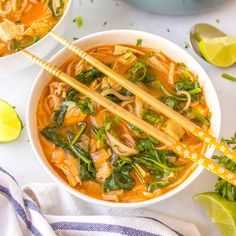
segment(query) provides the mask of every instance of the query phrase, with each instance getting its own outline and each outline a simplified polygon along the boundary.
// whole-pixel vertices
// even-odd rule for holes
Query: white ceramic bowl
[[[2,57],[0,57],[0,74],[11,74],[23,69],[27,68],[33,64],[34,63],[19,52],[15,52],[17,53],[12,54]],[[27,48],[27,50],[28,50],[42,58],[46,57],[56,46],[58,43],[57,41],[47,34],[46,36],[45,36],[37,42]],[[63,15],[56,25],[54,26],[53,30],[59,34],[63,34],[69,21],[71,18],[72,6],[73,0],[68,0],[68,2],[67,6]]]
[[[135,45],[137,39],[142,38],[143,40],[143,46],[160,49],[167,55],[174,60],[180,62],[184,62],[189,68],[192,71],[199,76],[199,81],[203,88],[209,108],[212,113],[211,127],[216,137],[218,137],[220,129],[221,117],[220,107],[215,90],[209,78],[206,73],[198,63],[184,50],[170,41],[155,35],[139,31],[125,30],[113,30],[93,34],[82,38],[76,41],[75,43],[85,50],[101,45],[108,44],[113,44],[117,43],[122,44],[128,44]],[[51,167],[45,158],[38,139],[36,127],[36,114],[37,104],[42,93],[45,87],[51,79],[51,75],[42,70],[36,79],[29,97],[27,111],[27,127],[31,145],[38,159],[45,169],[53,179],[68,191],[79,198],[80,198],[89,202],[112,207],[142,207],[159,202],[172,196],[184,189],[200,174],[203,169],[199,167],[180,185],[174,189],[156,198],[142,202],[132,203],[114,203],[96,199],[83,194],[75,190],[66,183]],[[66,49],[61,49],[49,62],[55,65],[60,66],[73,54]],[[209,157],[213,154],[214,148],[210,147],[207,151],[206,156]]]

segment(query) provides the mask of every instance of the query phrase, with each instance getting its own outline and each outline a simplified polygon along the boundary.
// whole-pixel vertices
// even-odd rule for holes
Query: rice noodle
[[[186,95],[187,99],[187,101],[185,107],[182,109],[184,110],[188,109],[191,103],[191,95],[186,91],[180,90],[182,91],[178,91],[177,94],[178,95]]]
[[[143,109],[144,102],[139,98],[136,96],[135,99],[135,112],[136,116],[140,118],[141,117],[141,113]]]
[[[168,146],[166,145],[161,145],[163,146],[155,147],[156,150],[163,150],[168,148]]]
[[[101,95],[106,96],[110,94],[114,95],[115,96],[121,100],[124,101],[128,101],[132,100],[132,101],[134,100],[134,96],[124,96],[119,93],[113,89],[106,89],[108,90],[104,90],[101,94]]]
[[[172,86],[174,83],[174,76],[175,64],[171,62],[170,65],[168,76],[168,81]]]
[[[6,8],[3,10],[2,2],[0,0],[0,16],[5,16],[11,13],[12,9],[12,8],[11,4],[8,8]]]
[[[131,156],[139,153],[138,152],[136,149],[132,148],[129,147],[125,145],[112,136],[109,132],[107,132],[107,136],[109,145],[110,145],[115,153],[119,155],[126,156]]]
[[[27,11],[31,10],[32,6],[32,4],[29,4],[24,11],[25,12],[29,12]]]
[[[164,72],[162,73],[168,74],[168,69],[167,69],[165,64],[157,59],[155,56],[153,56],[151,57],[146,60],[149,66],[151,66],[152,68],[159,69],[157,70]]]
[[[135,142],[131,135],[127,133],[125,133],[124,136],[125,138],[128,142],[130,147],[134,148],[135,146]]]
[[[121,107],[125,107],[125,106],[134,102],[133,100],[130,100],[126,101],[122,101],[120,104]]]

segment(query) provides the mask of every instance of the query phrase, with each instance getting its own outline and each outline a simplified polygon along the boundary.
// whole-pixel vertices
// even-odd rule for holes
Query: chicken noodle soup
[[[45,89],[39,101],[37,111],[37,126],[39,138],[45,156],[52,167],[68,184],[80,192],[98,199],[116,202],[138,202],[159,196],[181,184],[194,170],[195,164],[189,160],[179,156],[157,140],[147,134],[142,130],[116,116],[92,100],[57,79],[53,78]],[[113,45],[109,46],[102,46],[88,50],[90,54],[124,76],[141,88],[207,131],[210,125],[210,113],[196,75],[189,71],[185,64],[175,62],[158,50],[146,48],[139,46]],[[122,107],[176,139],[184,143],[189,147],[200,152],[205,150],[205,145],[197,138],[185,130],[178,124],[157,111],[96,69],[78,57],[73,57],[64,64],[61,69],[74,78]]]
[[[18,51],[23,49],[31,45],[36,42],[40,39],[52,29],[59,20],[63,14],[67,4],[67,0],[0,0],[0,56],[4,56]]]

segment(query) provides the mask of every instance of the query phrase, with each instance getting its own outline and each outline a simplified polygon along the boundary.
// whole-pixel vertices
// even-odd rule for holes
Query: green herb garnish
[[[140,46],[142,43],[143,41],[140,37],[138,40],[137,38],[136,45],[136,46]]]
[[[221,75],[221,77],[226,79],[229,80],[236,82],[236,77],[234,77],[228,74],[224,73]]]
[[[215,191],[223,197],[229,200],[230,201],[236,201],[236,187],[228,182],[220,178],[219,179],[215,186]],[[236,173],[236,164],[227,157],[222,155],[220,156],[215,155],[215,156],[211,157],[227,169],[234,173]],[[236,150],[236,132],[233,137],[230,139],[226,139],[222,138],[222,141],[226,143],[228,145],[234,150]]]
[[[80,28],[81,28],[83,24],[83,20],[81,16],[79,14],[73,21],[75,24],[76,22],[77,27]]]

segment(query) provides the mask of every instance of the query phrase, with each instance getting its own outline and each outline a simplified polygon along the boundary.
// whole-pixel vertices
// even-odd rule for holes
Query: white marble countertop
[[[84,22],[83,26],[79,29],[71,22],[66,31],[66,38],[71,39],[74,37],[80,37],[95,32],[112,29],[132,29],[141,30],[162,36],[183,47],[188,38],[188,33],[191,26],[196,23],[201,22],[209,23],[217,26],[227,33],[236,35],[236,16],[235,12],[236,6],[236,1],[231,1],[224,5],[214,9],[208,13],[191,16],[172,16],[156,15],[138,10],[120,1],[106,0],[74,0],[74,9],[72,15],[74,17],[80,14]],[[189,187],[173,197],[167,200],[150,207],[153,210],[188,221],[195,223],[198,227],[202,235],[215,236],[220,235],[204,212],[191,197],[195,194],[201,192],[213,190],[216,177],[205,170]],[[22,134],[18,140],[12,143],[4,144],[0,145],[0,166],[9,171],[19,182],[22,185],[33,182],[48,182],[52,180],[39,164],[30,146],[27,135],[26,129],[24,129]],[[207,72],[217,92],[221,104],[222,114],[222,121],[221,136],[230,137],[236,129],[236,83],[220,78],[222,72],[230,73],[236,75],[235,67],[228,69],[220,69],[208,64],[194,54],[191,48],[185,49],[196,58]],[[14,105],[24,123],[27,99],[29,92],[37,74],[40,69],[35,65],[25,70],[9,76],[4,76],[0,75],[0,98],[5,100]],[[215,22],[217,18],[221,21],[219,23]],[[171,30],[168,33],[167,29]],[[54,52],[58,50],[59,46]]]

